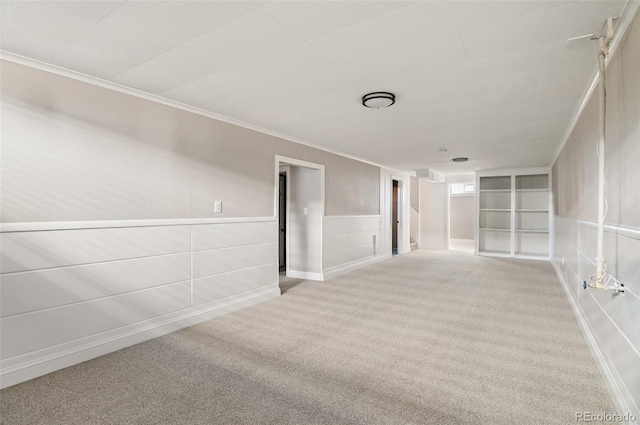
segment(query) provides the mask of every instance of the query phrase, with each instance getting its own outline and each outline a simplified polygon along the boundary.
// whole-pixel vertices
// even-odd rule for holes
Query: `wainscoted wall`
[[[597,223],[581,221],[556,216],[554,220],[555,240],[554,265],[569,299],[578,313],[578,318],[606,377],[612,394],[622,413],[630,412],[640,418],[640,410],[637,403],[640,399],[640,264],[638,253],[640,249],[640,229],[635,229],[613,226],[605,226],[605,249],[608,271],[624,282],[626,289],[624,294],[615,294],[611,292],[583,288],[583,282],[588,281],[595,272],[595,258]]]
[[[214,220],[173,220],[174,225],[158,225],[156,221],[149,221],[143,225],[121,222],[115,228],[111,222],[89,223],[84,229],[81,222],[71,223],[68,229],[54,223],[3,225],[1,239],[0,323],[1,335],[0,353],[1,385],[5,387],[217,316],[279,295],[277,260],[277,226],[274,217]]]
[[[609,291],[582,288],[582,282],[589,279],[595,271],[597,205],[598,191],[598,160],[596,151],[599,129],[598,90],[587,91],[585,100],[576,114],[576,120],[559,152],[552,168],[553,225],[552,230],[552,260],[610,391],[619,413],[631,413],[640,419],[640,184],[640,169],[637,165],[640,158],[640,58],[640,2],[629,2],[617,25],[616,34],[607,68],[607,90],[605,168],[608,211],[606,217],[604,253],[608,272],[622,281],[627,288],[625,294],[616,295]]]
[[[374,262],[389,258],[391,254],[383,254],[380,250],[380,231],[381,219],[379,215],[371,216],[325,216],[323,228],[324,237],[323,246],[323,258],[324,280],[329,279],[338,275]]]

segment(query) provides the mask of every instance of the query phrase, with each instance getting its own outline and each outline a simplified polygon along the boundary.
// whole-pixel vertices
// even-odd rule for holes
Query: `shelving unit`
[[[478,238],[480,249],[483,253],[490,253],[496,255],[510,255],[510,242],[511,214],[512,210],[511,199],[511,180],[510,176],[492,176],[482,178],[477,186],[479,189],[479,233]]]
[[[477,224],[476,253],[482,255],[505,256],[523,258],[548,259],[549,251],[549,178],[547,169],[529,169],[525,170],[507,170],[490,174],[478,173],[477,184],[479,191],[477,206]]]

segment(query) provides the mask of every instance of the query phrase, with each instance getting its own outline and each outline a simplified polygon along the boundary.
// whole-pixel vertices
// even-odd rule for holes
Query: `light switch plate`
[[[308,209],[309,208],[305,207],[303,209],[303,215],[306,215],[304,216],[308,215]]]

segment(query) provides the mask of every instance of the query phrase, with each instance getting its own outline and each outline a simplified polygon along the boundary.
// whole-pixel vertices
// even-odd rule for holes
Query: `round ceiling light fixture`
[[[383,108],[389,107],[395,103],[395,96],[393,93],[385,92],[374,92],[367,94],[362,97],[362,103],[365,107],[378,109]]]
[[[452,162],[457,163],[465,163],[469,161],[469,158],[465,157],[457,157],[452,159]]]

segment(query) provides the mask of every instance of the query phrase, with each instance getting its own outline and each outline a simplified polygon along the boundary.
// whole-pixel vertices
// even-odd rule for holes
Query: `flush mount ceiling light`
[[[448,150],[443,148],[444,149],[440,149],[439,152],[439,153],[443,155],[447,155],[448,154]]]
[[[457,157],[452,159],[452,162],[457,163],[464,163],[469,161],[469,158],[465,157]]]
[[[389,107],[395,103],[395,96],[393,93],[385,92],[374,92],[367,94],[362,97],[362,103],[365,107],[378,109],[383,108]]]

